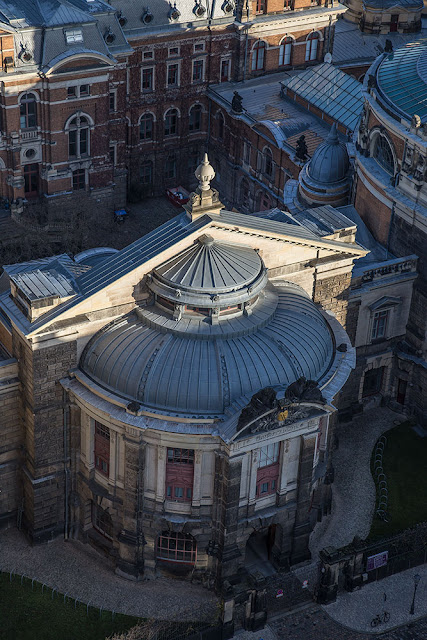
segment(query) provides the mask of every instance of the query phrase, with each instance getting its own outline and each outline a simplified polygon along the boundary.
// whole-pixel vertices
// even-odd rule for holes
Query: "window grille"
[[[197,545],[196,541],[191,535],[177,532],[165,531],[158,537],[157,552],[157,560],[193,565],[195,564],[197,557]]]

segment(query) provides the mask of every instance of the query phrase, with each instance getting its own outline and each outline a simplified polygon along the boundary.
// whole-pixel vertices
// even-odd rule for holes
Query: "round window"
[[[25,151],[25,156],[27,159],[31,159],[35,157],[36,156],[36,152],[34,149],[30,148]]]
[[[180,15],[179,11],[175,9],[171,14],[171,18],[174,20],[176,20],[178,19]]]
[[[29,62],[32,58],[32,56],[29,52],[25,52],[22,57],[25,62]]]
[[[198,17],[202,17],[203,16],[205,12],[205,8],[201,5],[198,5],[195,12]]]
[[[119,23],[121,27],[124,27],[126,25],[127,21],[127,20],[124,16],[120,14],[118,18]]]
[[[147,12],[145,13],[144,13],[142,17],[142,21],[147,25],[150,24],[153,20],[153,16],[151,13]]]
[[[105,40],[107,44],[111,44],[115,41],[116,37],[113,33],[109,32],[108,32],[105,37]]]

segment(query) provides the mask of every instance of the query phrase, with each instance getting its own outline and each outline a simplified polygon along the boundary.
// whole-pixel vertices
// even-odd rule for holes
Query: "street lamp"
[[[417,588],[420,581],[421,577],[419,574],[415,574],[414,577],[414,590],[412,602],[411,607],[409,612],[412,616],[415,612],[415,600]]]

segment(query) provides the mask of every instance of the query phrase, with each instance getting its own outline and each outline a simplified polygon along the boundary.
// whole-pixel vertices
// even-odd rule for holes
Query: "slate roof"
[[[333,44],[332,59],[334,65],[343,66],[348,66],[361,64],[371,62],[380,55],[384,51],[386,40],[391,40],[394,51],[412,41],[427,37],[427,17],[422,19],[422,31],[418,34],[410,33],[402,34],[398,33],[376,34],[369,34],[361,32],[356,24],[351,23],[343,19],[336,22],[335,27]]]

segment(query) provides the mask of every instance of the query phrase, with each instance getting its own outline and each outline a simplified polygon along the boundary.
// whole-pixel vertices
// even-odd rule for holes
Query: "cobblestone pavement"
[[[371,631],[370,621],[385,610],[390,613],[390,621],[380,626],[381,631],[410,622],[414,617],[427,616],[427,564],[425,564],[366,585],[359,590],[351,593],[343,592],[335,602],[323,607],[326,613],[338,622],[359,631]],[[409,613],[414,591],[414,574],[419,574],[421,578],[416,592],[415,611],[415,616]],[[384,602],[384,593],[387,597]]]
[[[398,628],[384,632],[379,626],[379,631],[372,633],[357,632],[341,625],[332,620],[322,608],[314,606],[282,618],[278,618],[270,622],[266,629],[271,635],[263,634],[264,630],[250,635],[236,635],[236,640],[373,640],[377,637],[381,640],[427,640],[427,618],[425,617]]]
[[[131,615],[176,620],[206,619],[211,621],[217,612],[217,600],[214,594],[198,585],[161,577],[155,580],[137,583],[116,576],[109,561],[89,546],[80,542],[57,539],[47,544],[31,547],[22,533],[13,528],[0,533],[0,570],[11,571],[31,577],[63,593],[95,606]]]
[[[355,418],[352,422],[340,425],[336,433],[338,440],[338,447],[333,454],[333,464],[335,471],[335,477],[332,486],[332,513],[315,527],[310,539],[310,548],[313,560],[317,560],[319,551],[328,546],[340,547],[349,544],[356,535],[363,539],[368,535],[375,506],[375,485],[370,470],[370,459],[373,448],[380,435],[406,419],[403,415],[386,408],[376,408]]]

